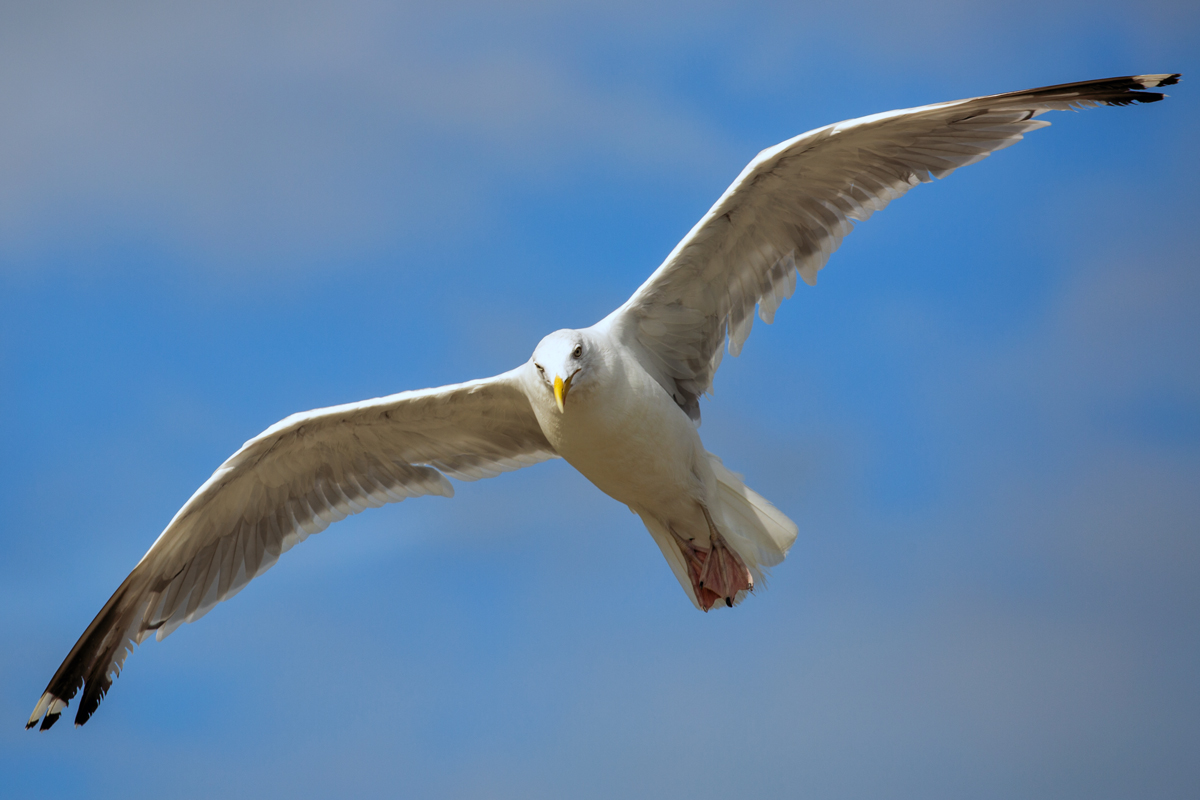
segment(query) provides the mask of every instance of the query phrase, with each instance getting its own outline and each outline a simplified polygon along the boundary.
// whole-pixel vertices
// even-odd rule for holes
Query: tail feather
[[[759,584],[765,576],[764,570],[783,561],[797,536],[798,528],[791,520],[766,499],[746,486],[741,476],[727,469],[718,456],[708,452],[708,461],[718,481],[718,502],[715,515],[718,526],[728,542],[744,560]]]

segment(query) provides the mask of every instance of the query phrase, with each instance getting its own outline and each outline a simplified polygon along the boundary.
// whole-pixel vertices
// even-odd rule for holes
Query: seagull
[[[93,715],[134,646],[153,634],[159,641],[237,593],[294,545],[353,513],[422,495],[453,496],[452,478],[470,482],[561,456],[601,490],[639,515],[692,604],[703,611],[736,605],[762,584],[766,570],[782,562],[797,535],[797,526],[704,448],[698,433],[701,396],[709,391],[726,346],[737,357],[750,332],[755,308],[766,324],[795,289],[797,275],[810,285],[851,228],[919,184],[947,176],[1049,124],[1037,118],[1047,111],[1156,102],[1165,95],[1144,90],[1176,84],[1180,74],[1153,74],[1077,82],[886,112],[821,127],[760,152],[642,286],[623,305],[589,328],[557,331],[543,338],[523,365],[494,377],[293,414],[245,443],[186,502],[81,635],[40,697],[26,727],[50,728],[82,687],[75,723],[81,726]]]

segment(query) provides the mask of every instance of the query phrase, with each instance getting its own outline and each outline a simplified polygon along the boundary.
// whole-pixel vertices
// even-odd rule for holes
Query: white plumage
[[[541,341],[528,363],[492,378],[292,415],[246,443],[187,501],[78,640],[38,702],[27,726],[50,727],[82,686],[77,725],[92,715],[134,645],[154,633],[161,639],[236,593],[292,546],[352,513],[423,494],[453,495],[449,478],[470,481],[562,456],[599,488],[640,515],[693,604],[702,609],[736,604],[761,580],[764,569],[782,561],[796,536],[796,526],[703,448],[698,432],[700,396],[709,390],[727,341],[736,356],[750,332],[754,311],[768,324],[783,299],[793,294],[797,275],[810,284],[856,221],[862,221],[920,183],[948,175],[1048,124],[1035,118],[1048,110],[1159,101],[1164,95],[1140,90],[1174,84],[1178,75],[1145,75],[1076,83],[889,112],[823,127],[761,152],[628,302],[591,328],[555,332]]]

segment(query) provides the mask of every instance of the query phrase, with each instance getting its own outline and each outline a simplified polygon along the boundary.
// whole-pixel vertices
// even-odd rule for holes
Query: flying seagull
[[[1144,90],[1176,84],[1179,74],[1157,74],[1072,83],[877,114],[819,128],[760,152],[628,302],[588,329],[551,332],[522,366],[494,377],[294,414],[245,443],[188,500],[79,638],[39,699],[26,727],[50,728],[82,686],[75,724],[83,725],[97,708],[130,651],[152,633],[160,640],[238,592],[295,544],[353,513],[424,494],[454,495],[448,477],[471,481],[559,457],[642,519],[692,603],[703,611],[736,604],[761,583],[765,569],[782,562],[797,534],[796,525],[705,450],[698,433],[701,396],[710,389],[725,348],[737,356],[751,330],[754,308],[766,324],[795,289],[797,274],[809,285],[852,227],[920,183],[948,176],[1050,123],[1036,118],[1046,111],[1161,101],[1165,95]]]

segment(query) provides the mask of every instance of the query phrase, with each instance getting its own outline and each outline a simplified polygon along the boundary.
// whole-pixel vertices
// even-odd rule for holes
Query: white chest
[[[703,460],[703,450],[695,428],[662,387],[637,365],[614,359],[600,374],[590,376],[585,390],[568,394],[563,413],[552,403],[535,403],[535,410],[545,434],[561,456],[605,493],[631,506],[649,507],[677,497],[681,502],[702,492],[696,473],[697,460]]]

